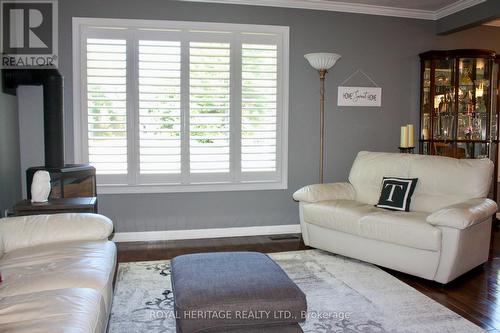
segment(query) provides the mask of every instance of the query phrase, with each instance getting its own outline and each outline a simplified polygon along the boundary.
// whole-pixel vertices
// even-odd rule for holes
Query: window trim
[[[277,109],[281,114],[277,132],[279,143],[276,148],[281,152],[277,156],[277,171],[280,175],[279,180],[268,181],[248,180],[243,179],[238,182],[210,182],[183,184],[154,183],[142,184],[97,184],[100,194],[138,193],[164,193],[187,192],[235,191],[256,190],[268,190],[287,189],[288,177],[288,133],[289,111],[289,27],[283,26],[257,25],[226,23],[217,23],[178,21],[123,19],[93,18],[85,18],[76,17],[72,18],[73,103],[74,163],[84,163],[88,157],[84,156],[84,142],[87,137],[83,130],[86,114],[81,96],[82,82],[81,62],[82,56],[81,52],[85,50],[85,39],[81,37],[84,29],[99,26],[119,29],[125,26],[130,28],[175,29],[205,30],[210,29],[234,32],[248,31],[249,33],[264,34],[274,33],[280,35],[281,51],[279,61],[282,69],[278,74],[278,89],[282,91],[277,101],[282,107]],[[125,178],[131,178],[128,172]]]

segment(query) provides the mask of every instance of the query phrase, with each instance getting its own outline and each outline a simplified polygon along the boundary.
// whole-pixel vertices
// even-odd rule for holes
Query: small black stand
[[[415,147],[398,147],[400,153],[410,154],[414,154],[414,151]]]

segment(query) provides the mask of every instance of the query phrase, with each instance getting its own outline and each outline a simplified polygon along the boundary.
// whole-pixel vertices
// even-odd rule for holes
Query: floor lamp
[[[311,66],[319,72],[320,78],[320,155],[319,178],[319,183],[323,183],[324,155],[324,89],[324,82],[326,75],[329,69],[334,66],[337,61],[341,56],[339,54],[331,53],[309,53],[304,56],[308,61]]]

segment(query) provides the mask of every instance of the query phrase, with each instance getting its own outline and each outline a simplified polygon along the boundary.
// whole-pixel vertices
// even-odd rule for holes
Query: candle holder
[[[415,147],[398,147],[400,153],[410,154],[414,154],[414,151]]]

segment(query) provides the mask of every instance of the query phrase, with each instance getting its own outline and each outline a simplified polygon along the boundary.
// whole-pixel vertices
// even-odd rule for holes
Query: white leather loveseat
[[[116,259],[116,248],[113,242],[108,241],[108,237],[113,229],[112,221],[100,214],[67,214],[41,215],[0,219],[0,272],[2,279],[0,283],[0,332],[47,332],[56,333],[61,332],[98,333],[105,332],[112,298],[112,288]]]
[[[350,171],[349,182],[309,185],[294,193],[293,198],[300,202],[300,219],[303,238],[306,245],[365,261],[442,283],[446,283],[488,260],[492,216],[497,210],[497,203],[487,198],[492,179],[493,163],[487,159],[457,159],[433,156],[387,153],[359,152]],[[419,178],[411,201],[410,212],[391,211],[375,207],[378,201],[383,177]]]

